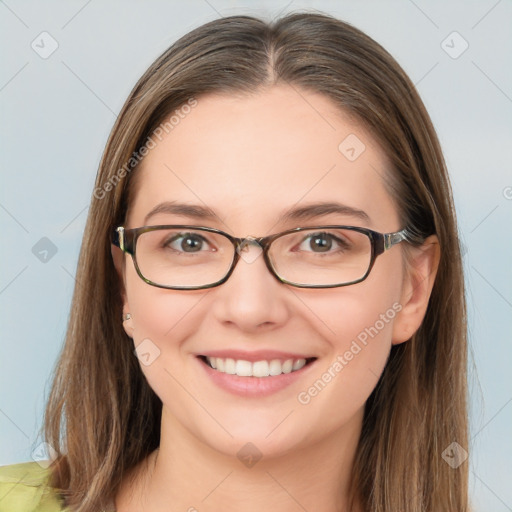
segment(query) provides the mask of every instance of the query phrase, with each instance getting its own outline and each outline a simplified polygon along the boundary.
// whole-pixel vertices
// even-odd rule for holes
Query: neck
[[[361,428],[362,412],[349,424],[318,442],[269,458],[264,456],[257,461],[256,450],[249,445],[245,448],[246,457],[234,457],[218,452],[195,437],[172,417],[163,406],[161,446],[146,459],[144,466],[134,471],[129,488],[125,485],[116,499],[117,512],[145,511],[230,512],[254,512],[264,510],[279,510],[283,512],[296,512],[300,510],[323,512],[357,512],[359,507],[349,508],[349,498],[351,471]]]

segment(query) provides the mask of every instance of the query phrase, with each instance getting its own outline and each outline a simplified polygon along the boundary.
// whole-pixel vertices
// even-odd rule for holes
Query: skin
[[[250,263],[241,260],[226,283],[208,290],[182,291],[160,289],[146,284],[137,276],[131,257],[113,248],[114,262],[124,286],[124,312],[133,316],[123,324],[135,347],[148,337],[160,350],[160,356],[141,370],[163,404],[160,448],[126,477],[116,499],[117,511],[228,511],[296,510],[346,511],[351,469],[362,424],[364,406],[384,367],[392,345],[407,341],[422,323],[440,255],[435,237],[429,238],[423,248],[411,250],[410,270],[405,271],[403,243],[379,256],[367,280],[355,285],[329,289],[299,289],[278,282],[268,271],[261,256]],[[210,95],[198,98],[198,104],[143,160],[134,202],[129,211],[126,228],[143,226],[146,214],[160,202],[173,200],[206,206],[217,212],[218,220],[208,221],[167,214],[156,214],[148,224],[189,224],[215,227],[236,236],[261,236],[304,225],[347,224],[389,233],[402,229],[397,210],[382,178],[389,170],[384,154],[369,134],[347,116],[341,114],[325,96],[284,86],[275,86],[248,97]],[[213,385],[197,361],[196,354],[209,350],[230,348],[246,350],[272,349],[314,355],[319,358],[306,376],[279,392],[264,398],[241,398]],[[296,396],[314,383],[367,327],[371,326],[396,303],[402,308],[308,404],[300,404]],[[329,214],[310,221],[276,224],[280,212],[293,206],[332,200],[366,211],[370,222],[349,215]],[[337,148],[349,134],[355,134],[367,147],[352,163]],[[235,454],[249,441],[264,455],[251,469],[242,464]]]

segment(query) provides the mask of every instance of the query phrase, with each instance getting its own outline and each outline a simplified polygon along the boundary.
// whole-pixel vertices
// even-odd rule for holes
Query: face
[[[255,256],[240,260],[230,278],[220,286],[204,290],[183,291],[163,289],[146,284],[137,274],[130,256],[117,251],[115,261],[124,283],[124,311],[133,317],[123,325],[135,344],[149,347],[151,363],[140,368],[163,403],[163,414],[169,430],[184,432],[218,452],[233,455],[247,442],[253,443],[267,458],[360,428],[364,404],[377,383],[393,344],[404,340],[398,334],[406,321],[402,307],[405,279],[401,244],[379,256],[365,281],[346,287],[318,289],[297,288],[279,282],[271,275],[256,247],[248,249]],[[402,230],[397,209],[382,180],[388,171],[386,157],[368,133],[321,95],[279,86],[245,98],[213,95],[198,98],[198,105],[148,153],[140,167],[136,192],[128,214],[126,229],[147,225],[176,224],[215,227],[237,237],[264,236],[297,227],[337,224],[365,227],[384,233]],[[308,360],[302,369],[278,376],[257,377],[232,375],[213,369],[204,361],[204,355],[243,361]],[[310,218],[279,220],[284,211],[323,202],[335,202],[366,213],[367,219],[350,211],[329,213]],[[203,219],[162,211],[144,219],[159,203],[176,202],[210,208],[217,216]],[[269,363],[282,372],[291,363]],[[346,149],[355,143],[355,154]]]

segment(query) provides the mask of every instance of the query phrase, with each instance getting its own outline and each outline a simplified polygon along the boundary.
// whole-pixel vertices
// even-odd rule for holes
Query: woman
[[[97,511],[226,510],[409,511],[468,511],[467,483],[466,340],[464,290],[455,216],[446,168],[435,131],[414,86],[393,58],[378,44],[354,27],[325,15],[297,13],[268,24],[253,17],[233,16],[207,23],[180,39],[147,70],[128,98],[111,133],[100,165],[83,241],[68,333],[46,409],[44,435],[56,458],[48,468],[22,478],[32,468],[24,464],[3,469],[6,496],[0,510],[14,510],[31,489],[41,510]]]

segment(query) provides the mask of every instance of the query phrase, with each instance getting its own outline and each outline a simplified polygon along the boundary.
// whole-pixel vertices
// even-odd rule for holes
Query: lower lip
[[[217,386],[235,395],[246,397],[263,397],[268,396],[282,390],[298,380],[307,373],[317,360],[312,361],[299,370],[293,371],[287,374],[283,373],[277,376],[257,377],[244,377],[225,373],[216,370],[212,368],[205,362],[201,358],[197,357],[199,363],[207,374]]]

